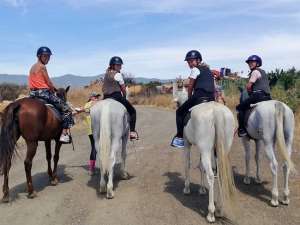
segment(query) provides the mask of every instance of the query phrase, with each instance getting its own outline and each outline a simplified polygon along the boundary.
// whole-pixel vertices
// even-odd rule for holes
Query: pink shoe
[[[95,170],[95,166],[96,160],[90,160],[89,163],[89,175],[94,175]]]

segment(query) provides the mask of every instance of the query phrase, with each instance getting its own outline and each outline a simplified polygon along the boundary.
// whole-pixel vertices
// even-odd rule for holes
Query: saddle
[[[60,121],[62,121],[62,116],[60,111],[53,106],[55,105],[49,104],[46,100],[36,97],[30,97],[30,98],[38,100],[48,107],[53,113],[56,118]]]

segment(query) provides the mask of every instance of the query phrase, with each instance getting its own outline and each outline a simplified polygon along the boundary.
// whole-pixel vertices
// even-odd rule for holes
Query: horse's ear
[[[71,86],[67,86],[66,90],[64,91],[67,93],[69,91],[70,87]]]

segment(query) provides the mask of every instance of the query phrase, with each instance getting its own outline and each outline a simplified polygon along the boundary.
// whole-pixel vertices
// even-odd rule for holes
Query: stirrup
[[[129,137],[131,141],[138,140],[139,140],[139,136],[137,131],[130,131]],[[137,135],[133,137],[134,136],[131,136],[131,132],[133,132]]]
[[[247,133],[245,129],[241,128],[239,128],[238,131],[238,136],[241,137],[247,136]]]

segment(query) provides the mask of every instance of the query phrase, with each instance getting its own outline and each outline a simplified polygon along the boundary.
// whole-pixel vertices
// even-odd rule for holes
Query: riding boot
[[[245,119],[245,113],[242,111],[241,110],[238,114],[238,121],[239,125],[238,132],[239,137],[242,137],[247,135],[247,132],[244,125]]]

